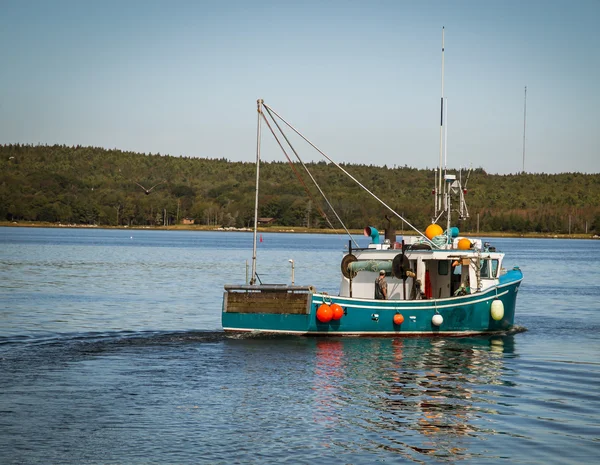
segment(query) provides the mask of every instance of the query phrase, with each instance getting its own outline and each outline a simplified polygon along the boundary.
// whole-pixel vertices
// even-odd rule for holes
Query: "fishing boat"
[[[369,336],[466,336],[478,334],[502,333],[513,330],[517,295],[523,276],[518,266],[507,271],[503,266],[504,254],[480,239],[462,237],[459,230],[451,224],[453,213],[458,213],[459,219],[468,218],[468,213],[461,173],[449,174],[445,162],[445,110],[443,90],[443,38],[442,34],[442,89],[440,131],[440,166],[435,170],[434,210],[431,223],[422,233],[322,151],[262,100],[257,100],[258,112],[254,238],[251,277],[245,284],[225,284],[222,311],[222,325],[225,332],[260,332],[302,335]],[[261,126],[263,122],[267,124],[287,158],[290,149],[303,166],[350,237],[347,248],[341,261],[341,281],[338,296],[319,291],[316,285],[261,284],[257,272],[257,232],[260,167]],[[390,222],[382,237],[378,228],[366,226],[363,233],[371,238],[368,247],[359,247],[308,170],[282,129],[284,125],[293,131],[414,231],[414,235],[398,238]],[[382,278],[387,286],[380,286]]]

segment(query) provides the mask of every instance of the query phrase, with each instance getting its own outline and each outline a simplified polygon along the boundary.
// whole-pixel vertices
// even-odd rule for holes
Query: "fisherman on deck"
[[[385,277],[386,272],[383,270],[381,270],[378,277],[375,281],[375,299],[382,300],[387,300],[387,283]]]

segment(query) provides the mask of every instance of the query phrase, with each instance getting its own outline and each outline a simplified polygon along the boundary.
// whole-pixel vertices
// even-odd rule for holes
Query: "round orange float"
[[[461,238],[458,242],[458,249],[461,250],[468,250],[471,248],[471,244],[472,245],[470,240],[466,238]]]
[[[440,235],[444,233],[442,227],[437,224],[431,224],[426,228],[425,233],[426,237],[431,240],[435,237]]]
[[[330,306],[332,313],[332,320],[340,320],[344,314],[344,312],[343,308],[339,305],[335,303],[334,303]]]
[[[321,304],[316,312],[316,316],[319,322],[326,323],[330,322],[333,316],[333,312],[331,308],[328,304]]]
[[[403,315],[398,313],[394,315],[393,320],[394,324],[396,325],[400,325],[403,323],[404,319]]]

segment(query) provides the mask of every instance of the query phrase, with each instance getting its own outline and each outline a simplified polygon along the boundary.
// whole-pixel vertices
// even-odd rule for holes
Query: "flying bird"
[[[152,190],[159,185],[167,181],[164,180],[162,181],[148,189],[143,186],[140,184],[134,181],[135,185],[136,184],[143,189],[146,195],[149,195]]]

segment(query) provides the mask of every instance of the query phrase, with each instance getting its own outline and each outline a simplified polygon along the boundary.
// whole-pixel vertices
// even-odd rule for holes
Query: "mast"
[[[258,214],[259,184],[260,156],[261,128],[262,107],[263,103],[263,99],[257,99],[257,106],[258,117],[257,124],[257,138],[256,161],[256,175],[255,198],[254,223],[253,240],[252,272],[250,281],[250,285],[254,285],[256,281],[256,267],[257,245],[257,236]]]
[[[444,172],[447,172],[447,142],[448,130],[447,126],[448,116],[448,108],[447,97],[445,100],[444,112],[445,110],[444,121],[444,145],[443,143],[444,149]]]
[[[444,187],[446,198],[447,203],[446,207],[447,211],[447,222],[446,231],[450,232],[451,222],[451,197],[453,184],[448,184],[448,180],[444,179]],[[447,98],[445,103],[444,134],[444,173],[447,174],[447,127],[448,109]]]
[[[438,183],[436,196],[435,215],[436,219],[438,217],[439,211],[443,209],[442,202],[443,198],[442,187],[442,182],[443,176],[442,172],[443,164],[443,137],[444,115],[444,26],[442,29],[442,41],[441,76],[441,99],[440,122],[440,147],[439,162]]]
[[[525,86],[524,97],[524,120],[523,141],[523,164],[522,173],[525,173],[525,152],[526,132],[526,102],[527,86]]]

